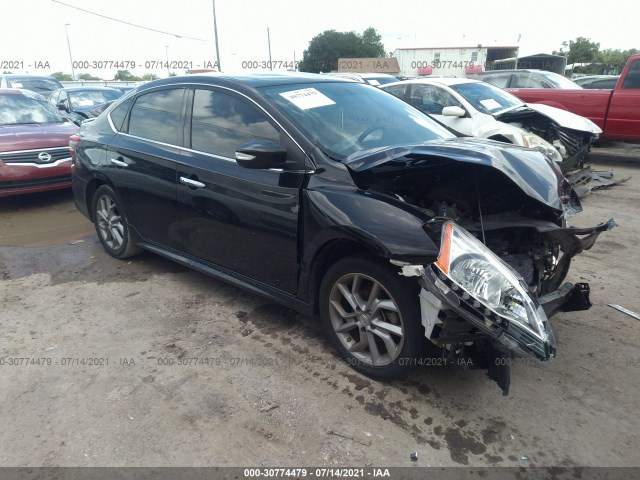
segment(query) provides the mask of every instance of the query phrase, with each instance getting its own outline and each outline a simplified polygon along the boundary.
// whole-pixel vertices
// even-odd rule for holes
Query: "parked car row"
[[[627,141],[640,141],[640,53],[629,58],[614,88],[608,89],[553,90],[547,89],[509,89],[512,93],[530,105],[535,104],[547,105],[566,110],[585,117],[597,124],[603,131],[602,138]]]
[[[69,147],[69,137],[78,132],[78,127],[66,118],[60,115],[47,101],[43,96],[26,89],[0,89],[0,197],[66,188],[71,187],[71,157]]]
[[[564,283],[573,257],[592,246],[600,233],[615,226],[612,220],[592,228],[567,228],[566,216],[577,208],[571,187],[548,151],[549,143],[533,134],[546,128],[566,128],[550,117],[485,84],[474,82],[429,84],[418,82],[390,85],[409,102],[369,85],[325,75],[269,73],[238,77],[224,75],[175,77],[148,83],[110,105],[100,116],[84,121],[70,142],[73,159],[73,190],[76,207],[93,222],[104,249],[115,258],[126,258],[146,249],[309,314],[318,313],[338,354],[361,373],[378,379],[395,378],[417,363],[429,342],[450,361],[485,369],[507,395],[510,383],[509,359],[519,355],[545,362],[555,357],[557,345],[548,319],[557,312],[589,309],[589,285]],[[523,126],[531,131],[510,134],[529,141],[528,148],[492,140],[459,136],[427,114],[439,114],[461,122],[494,122],[496,131]],[[438,95],[425,88],[436,86],[460,103],[435,105]],[[466,91],[482,84],[477,95]]]
[[[120,89],[108,87],[72,87],[58,89],[51,93],[49,97],[49,103],[74,122],[78,124],[82,121],[88,118],[92,118],[98,115],[112,102],[124,94]]]
[[[0,88],[9,88],[24,89],[33,91],[47,97],[54,91],[63,87],[59,81],[50,76],[29,75],[9,74],[0,74]]]

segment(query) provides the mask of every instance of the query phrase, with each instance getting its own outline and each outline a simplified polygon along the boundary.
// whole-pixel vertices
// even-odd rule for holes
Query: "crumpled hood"
[[[495,141],[472,138],[459,138],[447,140],[431,141],[423,144],[380,148],[354,153],[342,161],[349,169],[357,172],[365,171],[392,161],[401,159],[426,160],[434,157],[492,167],[504,174],[531,198],[558,210],[562,210],[559,191],[559,178],[544,155],[536,151]]]
[[[602,130],[593,122],[587,118],[581,116],[568,111],[547,105],[541,104],[527,104],[527,107],[547,117],[561,126],[569,129],[588,132],[599,135],[602,134]]]

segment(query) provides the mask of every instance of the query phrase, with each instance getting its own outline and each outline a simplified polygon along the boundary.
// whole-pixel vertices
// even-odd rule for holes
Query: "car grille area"
[[[0,160],[7,164],[16,163],[28,163],[42,165],[50,164],[62,159],[71,158],[69,147],[55,147],[57,148],[42,149],[23,151],[0,153]]]
[[[575,132],[567,129],[561,128],[557,128],[557,133],[560,140],[565,147],[569,155],[572,156],[579,152],[582,147],[586,144],[588,145],[588,140],[586,140],[584,134]]]

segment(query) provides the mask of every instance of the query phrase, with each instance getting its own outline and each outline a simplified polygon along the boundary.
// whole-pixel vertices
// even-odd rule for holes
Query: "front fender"
[[[427,235],[422,226],[428,219],[421,216],[413,207],[388,197],[358,190],[340,190],[320,188],[316,190],[304,190],[304,243],[306,250],[304,254],[305,265],[310,265],[316,253],[327,243],[334,240],[352,240],[363,245],[375,254],[385,258],[416,264],[425,264],[435,261],[440,250]]]

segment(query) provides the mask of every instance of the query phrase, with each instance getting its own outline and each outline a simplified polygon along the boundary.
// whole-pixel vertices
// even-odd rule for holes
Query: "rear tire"
[[[354,257],[341,260],[328,269],[323,278],[319,294],[320,315],[327,335],[343,360],[356,370],[370,378],[386,380],[399,378],[409,370],[423,351],[426,341],[422,324],[418,297],[420,288],[416,280],[400,276],[397,270],[373,258]]]
[[[114,190],[109,185],[103,185],[97,189],[94,195],[92,205],[92,215],[97,234],[100,241],[107,252],[112,256],[119,259],[124,259],[139,254],[142,250],[132,239],[126,216],[121,207],[121,204]]]

